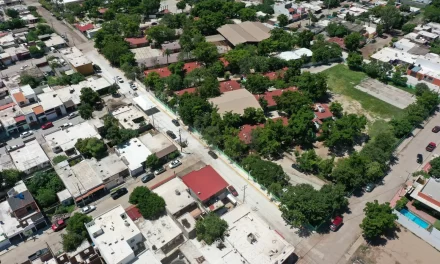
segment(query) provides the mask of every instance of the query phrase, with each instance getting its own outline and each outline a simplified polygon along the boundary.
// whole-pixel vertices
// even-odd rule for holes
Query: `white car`
[[[96,206],[91,205],[87,205],[89,206],[86,206],[82,208],[81,209],[81,213],[86,214],[91,212],[95,210],[96,208]]]
[[[173,161],[169,164],[170,169],[171,168],[172,169],[177,167],[181,165],[183,163],[179,160],[175,160]]]
[[[72,126],[72,123],[65,123],[59,127],[63,128],[62,129],[68,128],[68,127]]]
[[[20,134],[21,139],[22,138],[25,138],[32,135],[33,133],[33,131],[27,131]]]
[[[122,78],[120,76],[116,76],[115,78],[119,83],[123,83],[124,82]]]
[[[73,113],[72,113],[68,115],[68,119],[71,119],[79,115],[77,114],[79,113],[75,112]]]
[[[133,82],[131,85],[130,83],[130,88],[134,90],[137,90],[137,88],[135,84]]]

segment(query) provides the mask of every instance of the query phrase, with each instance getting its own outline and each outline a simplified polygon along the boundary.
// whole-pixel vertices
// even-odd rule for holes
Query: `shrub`
[[[410,201],[404,196],[396,202],[395,210],[399,211],[406,207],[406,204]]]
[[[53,163],[57,164],[68,159],[68,157],[64,155],[60,155],[56,156],[52,159]]]

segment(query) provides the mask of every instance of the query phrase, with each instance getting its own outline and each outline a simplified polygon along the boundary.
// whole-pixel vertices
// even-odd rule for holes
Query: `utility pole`
[[[177,130],[179,131],[179,143],[181,144],[179,144],[181,148],[181,153],[183,149],[182,144],[181,133],[181,129]]]
[[[243,193],[243,203],[245,203],[245,199],[246,195],[245,197],[246,193],[246,190],[248,186],[247,184],[242,187]]]

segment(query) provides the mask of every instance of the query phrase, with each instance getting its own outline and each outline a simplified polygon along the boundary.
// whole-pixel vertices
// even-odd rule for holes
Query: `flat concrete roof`
[[[440,182],[435,181],[435,179],[434,178],[430,178],[423,188],[420,192],[427,195],[435,200],[440,202]]]
[[[37,96],[40,101],[40,104],[43,108],[46,111],[54,108],[63,105],[63,103],[56,92],[55,91],[52,91],[48,92],[42,93],[38,95]]]
[[[124,163],[119,156],[113,153],[99,160],[97,160],[94,158],[88,161],[99,177],[104,181],[109,178],[116,174],[118,174],[122,172],[127,169],[127,167]]]
[[[52,47],[64,44],[66,43],[64,39],[60,36],[55,34],[52,34],[50,39],[44,42],[47,47]]]
[[[101,137],[92,125],[88,122],[83,122],[63,130],[59,130],[52,133],[44,136],[48,144],[52,149],[58,146],[64,151],[74,148],[74,146],[78,139],[84,139],[90,137],[95,137],[101,140]]]
[[[152,152],[137,138],[132,138],[127,142],[123,144],[116,146],[115,151],[122,157],[127,161],[128,165],[127,165],[130,170],[133,171],[137,169],[142,166],[148,156],[152,154]]]
[[[158,187],[152,191],[156,193],[164,199],[166,203],[166,207],[168,212],[173,215],[178,212],[195,203],[195,199],[187,192],[188,187],[184,184],[180,178],[177,177],[173,179]]]
[[[79,56],[81,57],[70,58],[69,61],[72,66],[76,68],[77,67],[83,66],[85,65],[92,64],[92,60],[91,62],[87,57],[83,56]]]
[[[262,109],[260,105],[253,95],[248,90],[244,89],[238,89],[240,90],[231,91],[223,94],[218,97],[209,99],[209,101],[215,105],[219,108],[218,113],[223,114],[229,111],[236,113],[241,115],[244,114],[244,109],[251,107],[258,109]]]
[[[140,140],[151,152],[156,154],[158,158],[161,158],[179,149],[164,135],[160,133],[157,134],[153,136],[152,134],[148,133],[139,137]]]
[[[25,171],[36,166],[41,165],[45,163],[49,163],[49,159],[46,155],[39,143],[35,140],[25,143],[24,147],[14,150],[9,152],[16,168],[21,171]]]
[[[57,193],[57,196],[60,202],[63,202],[64,201],[72,198],[72,196],[68,190],[69,189],[65,189]]]
[[[143,119],[144,121],[144,116],[141,111],[140,111],[136,108],[133,106],[128,106],[128,105],[120,107],[112,112],[112,114],[119,122],[122,127],[126,129],[137,129],[140,127],[140,123]]]
[[[12,160],[11,156],[3,149],[0,154],[0,171],[2,171],[8,169],[16,169],[16,168],[13,161]]]

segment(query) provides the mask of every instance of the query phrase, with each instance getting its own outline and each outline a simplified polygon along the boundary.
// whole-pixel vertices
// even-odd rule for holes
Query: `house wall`
[[[34,202],[30,204],[25,206],[24,207],[19,209],[15,211],[14,210],[14,215],[19,219],[23,218],[29,214],[35,211],[39,211],[39,209],[36,203]],[[32,211],[30,212],[26,209],[29,207],[33,208],[32,209]]]
[[[77,67],[73,67],[77,70],[76,71],[84,75],[89,75],[94,73],[94,72],[93,68],[92,63],[91,63]]]

